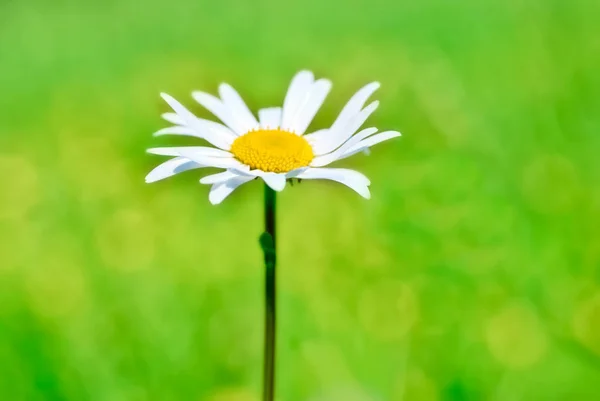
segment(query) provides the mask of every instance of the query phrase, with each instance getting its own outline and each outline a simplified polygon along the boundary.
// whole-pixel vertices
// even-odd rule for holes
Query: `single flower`
[[[336,181],[349,187],[365,198],[370,198],[369,179],[357,171],[340,168],[323,168],[334,162],[367,150],[372,146],[383,141],[400,136],[400,132],[390,131],[378,133],[376,128],[367,128],[357,132],[378,106],[377,100],[364,107],[368,99],[379,86],[377,82],[370,83],[358,91],[345,106],[331,127],[304,135],[331,88],[331,81],[324,79],[315,80],[311,71],[301,71],[292,80],[284,100],[283,107],[272,107],[259,110],[257,120],[240,96],[230,85],[223,83],[219,88],[220,98],[198,91],[191,93],[194,99],[221,120],[223,124],[199,118],[172,97],[163,93],[162,97],[175,112],[163,114],[163,118],[174,125],[160,130],[153,135],[180,135],[197,137],[205,140],[214,146],[166,147],[148,149],[148,153],[174,157],[152,170],[146,177],[146,183],[154,182],[188,170],[205,167],[223,168],[223,172],[206,176],[199,181],[203,184],[212,184],[208,200],[213,204],[219,204],[239,186],[259,177],[275,191],[283,190],[288,179],[324,179]]]

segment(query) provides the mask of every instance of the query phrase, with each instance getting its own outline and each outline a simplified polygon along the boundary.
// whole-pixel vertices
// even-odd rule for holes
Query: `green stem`
[[[263,401],[274,401],[275,365],[276,333],[275,334],[276,319],[276,261],[275,240],[276,196],[275,191],[265,184],[265,232],[261,237],[260,241],[264,254],[266,271],[265,272],[265,317],[264,350],[264,364]]]

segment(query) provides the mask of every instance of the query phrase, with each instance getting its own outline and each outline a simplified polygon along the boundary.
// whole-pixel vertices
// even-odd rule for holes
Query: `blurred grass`
[[[405,136],[374,149],[371,157],[358,156],[340,164],[365,172],[372,180],[373,200],[366,202],[343,186],[309,181],[280,195],[280,303],[278,392],[280,401],[599,400],[600,367],[600,114],[600,3],[587,1],[393,2],[389,1],[219,2],[132,0],[96,2],[3,1],[0,5],[0,366],[0,400],[172,400],[255,401],[260,395],[262,323],[262,259],[257,241],[261,228],[261,187],[247,184],[219,207],[211,207],[196,171],[148,187],[142,177],[161,160],[143,153],[151,145],[191,142],[153,139],[150,134],[162,126],[160,90],[174,94],[201,115],[209,116],[188,97],[192,89],[214,91],[221,80],[233,84],[254,109],[280,104],[291,75],[306,67],[333,80],[335,87],[313,127],[327,126],[356,88],[371,80],[382,81],[381,106],[373,121],[381,129],[400,129]]]

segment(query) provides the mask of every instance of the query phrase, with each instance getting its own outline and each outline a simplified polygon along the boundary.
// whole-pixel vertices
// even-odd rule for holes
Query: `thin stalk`
[[[275,242],[276,234],[276,192],[265,184],[265,232],[261,237],[261,245],[263,249],[265,260],[265,316],[264,349],[264,364],[263,401],[274,401],[275,367],[276,333],[276,260]]]

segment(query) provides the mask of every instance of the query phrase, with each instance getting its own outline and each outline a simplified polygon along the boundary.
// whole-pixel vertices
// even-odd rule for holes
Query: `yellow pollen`
[[[247,165],[252,169],[257,169],[268,172],[284,173],[302,167],[308,166],[314,157],[313,151],[311,146],[303,137],[290,132],[277,129],[260,129],[255,131],[251,131],[235,139],[230,150],[238,160]]]

